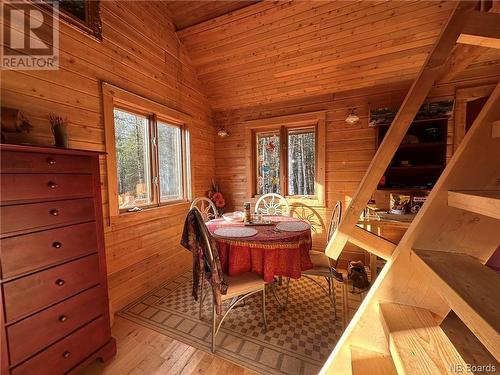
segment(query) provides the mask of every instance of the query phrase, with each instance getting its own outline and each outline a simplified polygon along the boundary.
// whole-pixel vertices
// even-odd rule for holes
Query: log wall
[[[206,100],[200,91],[200,85],[163,6],[158,2],[101,1],[102,27],[102,43],[61,21],[60,35],[60,69],[56,71],[3,71],[1,84],[2,106],[19,108],[35,126],[27,141],[50,146],[53,141],[49,128],[48,115],[51,111],[69,119],[70,147],[105,152],[101,81],[107,82],[192,116],[193,124],[190,130],[192,154],[193,193],[198,196],[206,193],[214,172],[214,141],[215,131],[212,125],[212,113]],[[111,309],[116,311],[137,297],[189,266],[191,262],[188,252],[178,245],[187,204],[123,215],[106,227],[105,234]],[[104,156],[102,162],[103,213],[108,224],[108,203]]]

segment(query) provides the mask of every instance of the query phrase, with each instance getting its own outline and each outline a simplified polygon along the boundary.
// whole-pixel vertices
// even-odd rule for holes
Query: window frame
[[[105,132],[105,140],[107,156],[106,160],[108,187],[108,200],[110,217],[132,214],[181,203],[188,203],[191,199],[191,189],[192,185],[190,143],[189,129],[192,122],[191,116],[122,89],[110,84],[102,82]],[[133,211],[129,208],[120,209],[118,203],[118,189],[115,132],[114,111],[116,109],[146,117],[148,121],[149,167],[152,204],[142,205],[139,210]],[[182,198],[165,201],[161,201],[159,174],[159,162],[157,128],[159,122],[169,125],[178,127],[181,131],[181,146]]]
[[[247,143],[246,147],[247,191],[247,195],[250,199],[260,197],[257,193],[257,158],[256,141],[258,133],[275,132],[279,128],[280,138],[280,189],[281,195],[285,196],[290,202],[307,202],[309,205],[325,207],[325,160],[326,138],[326,114],[324,111],[291,115],[255,120],[245,121],[245,128]],[[315,195],[288,195],[288,130],[301,129],[307,128],[315,128]]]
[[[82,20],[75,15],[64,8],[58,7],[60,18],[62,20],[73,27],[78,29],[99,41],[102,41],[102,25],[100,5],[100,0],[84,0],[86,20]],[[40,8],[51,9],[53,6],[50,1],[44,0],[42,2],[36,3]]]

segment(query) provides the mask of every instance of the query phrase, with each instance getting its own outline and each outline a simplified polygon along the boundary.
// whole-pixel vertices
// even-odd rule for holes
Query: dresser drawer
[[[1,167],[2,173],[88,173],[92,173],[92,160],[89,156],[65,155],[45,153],[36,153],[9,151],[1,151]]]
[[[99,285],[83,292],[71,298],[7,328],[7,333],[9,344],[10,361],[13,366],[17,364],[76,330],[85,324],[100,316],[105,314],[106,309],[103,288]]]
[[[3,284],[3,288],[5,303],[5,313],[7,321],[11,321],[25,315],[36,311],[46,306],[51,305],[99,283],[99,262],[97,254],[80,259]]]
[[[47,266],[54,265],[73,258],[97,252],[97,241],[96,226],[95,222],[82,223],[61,228],[49,230],[13,237],[3,239],[1,245],[1,256],[2,278],[7,278]]]
[[[16,367],[11,371],[12,375],[46,375],[63,374],[67,372],[77,365],[96,351],[110,339],[110,331],[106,320],[102,317],[100,317],[81,328],[69,336],[51,346],[31,359]]]
[[[94,220],[95,213],[93,199],[89,198],[79,199],[57,201],[41,203],[26,204],[9,206],[4,206],[0,208],[1,228],[2,235],[11,234],[22,231],[40,229],[47,227],[70,224]]]
[[[18,201],[29,200],[42,200],[61,199],[74,197],[93,196],[93,179],[92,175],[44,174],[2,174],[0,183],[1,185],[1,196],[2,204]]]

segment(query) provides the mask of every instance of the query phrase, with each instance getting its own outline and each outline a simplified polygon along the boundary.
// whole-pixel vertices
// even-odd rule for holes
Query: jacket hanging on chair
[[[217,314],[221,314],[222,310],[222,302],[221,295],[226,294],[227,290],[227,285],[224,280],[219,257],[215,241],[209,236],[206,237],[210,244],[204,239],[203,232],[207,230],[199,212],[195,207],[189,211],[185,221],[181,241],[181,245],[193,253],[193,279],[192,296],[198,301],[198,294],[201,270],[212,287]],[[212,257],[209,256],[209,246],[212,248]]]

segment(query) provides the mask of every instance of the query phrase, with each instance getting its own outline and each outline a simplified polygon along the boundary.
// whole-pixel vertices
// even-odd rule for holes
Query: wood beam
[[[489,12],[471,11],[465,24],[462,32],[457,41],[457,43],[473,45],[477,46],[495,48],[500,49],[500,14],[498,13]]]
[[[414,82],[388,131],[376,153],[348,208],[338,229],[332,237],[326,247],[326,254],[333,259],[337,259],[344,247],[362,212],[395,153],[415,116],[420,107],[423,103],[433,85],[443,74],[446,67],[446,62],[455,45],[457,40],[463,29],[464,21],[474,6],[475,2],[458,2],[439,37],[437,42],[420,71],[419,75]]]
[[[457,43],[468,45],[472,45],[482,47],[500,49],[500,39],[494,38],[484,37],[476,35],[466,34],[461,34],[457,40]]]
[[[351,233],[349,237],[349,242],[366,250],[370,252],[383,259],[388,260],[391,256],[395,249],[397,245],[364,229],[356,226]]]
[[[475,61],[478,57],[486,51],[483,47],[474,45],[464,44],[457,44],[448,60],[447,65],[444,74],[437,83],[443,83],[452,81],[459,74]]]
[[[498,120],[494,122],[492,124],[492,138],[500,138],[500,120]]]

